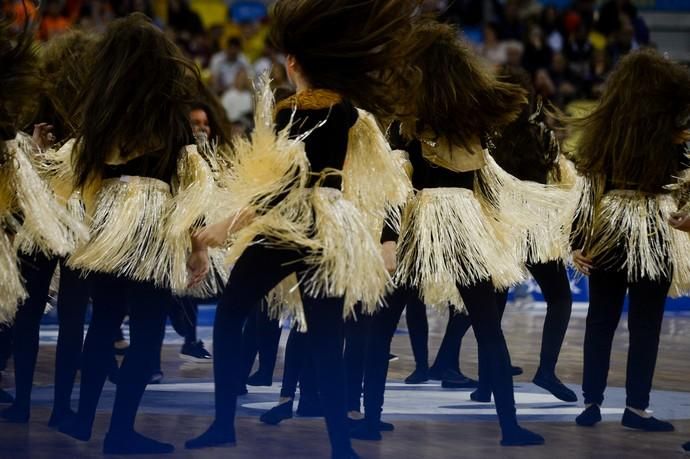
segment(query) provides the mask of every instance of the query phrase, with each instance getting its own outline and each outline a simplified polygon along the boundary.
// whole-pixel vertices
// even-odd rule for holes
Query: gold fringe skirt
[[[169,213],[172,199],[169,184],[152,178],[138,177],[123,177],[104,180],[101,188],[96,197],[96,202],[90,228],[91,240],[75,250],[68,260],[68,266],[87,272],[104,272],[122,276],[139,281],[150,281],[163,288],[170,288],[176,292],[183,292],[186,288],[187,276],[186,259],[191,247],[191,240],[188,234],[172,239],[166,228],[166,217]]]
[[[0,324],[11,323],[14,319],[19,303],[23,301],[27,296],[22,281],[15,250],[6,234],[0,230]]]
[[[345,297],[345,317],[351,316],[355,303],[362,302],[364,313],[373,314],[390,287],[391,278],[385,268],[380,244],[372,235],[366,219],[353,203],[343,198],[342,191],[332,188],[316,187],[293,192],[275,208],[236,234],[229,255],[230,262],[236,260],[248,246],[261,234],[267,241],[254,242],[295,248],[307,251],[304,260],[309,267],[307,275],[303,278],[300,288],[304,293],[314,297]]]
[[[645,194],[634,191],[614,190],[603,195],[595,208],[591,234],[585,247],[585,253],[594,260],[597,267],[605,269],[625,269],[630,281],[635,281],[645,277],[654,281],[672,276],[672,284],[669,294],[675,297],[690,293],[690,237],[687,233],[675,230],[668,224],[668,216],[677,209],[677,203],[671,195],[661,195]]]
[[[401,235],[399,240],[397,282],[413,286],[419,289],[421,298],[427,305],[445,309],[449,304],[458,307],[463,304],[458,289],[458,285],[472,285],[480,281],[491,280],[497,288],[507,288],[525,278],[524,270],[511,247],[500,237],[491,217],[487,215],[472,190],[457,188],[433,188],[421,190],[404,211]]]

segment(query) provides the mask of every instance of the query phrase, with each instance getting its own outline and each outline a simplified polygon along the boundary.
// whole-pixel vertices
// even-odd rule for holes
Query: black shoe
[[[490,391],[486,391],[478,388],[470,394],[470,397],[472,401],[483,403],[490,403],[491,401],[491,393]]]
[[[600,408],[597,404],[592,404],[583,411],[576,419],[577,425],[585,427],[591,427],[598,423],[602,420]]]
[[[61,410],[57,410],[57,412],[54,408],[48,422],[48,426],[51,428],[58,428],[63,422],[63,421],[69,417],[75,417],[77,414],[70,409],[64,410],[66,411]]]
[[[371,424],[373,423],[365,419],[363,419],[352,423],[353,426],[350,431],[350,437],[354,439],[369,441],[378,441],[382,440],[382,435],[381,435],[378,422],[375,422],[375,426]]]
[[[687,442],[681,446],[682,450],[687,453],[690,453],[690,442]]]
[[[360,457],[354,450],[350,448],[349,450],[341,451],[333,451],[332,454],[332,459],[360,459]]]
[[[553,374],[547,376],[543,375],[538,372],[533,379],[534,384],[546,390],[560,400],[567,402],[577,402],[577,396],[574,391],[573,391],[566,386]]]
[[[108,433],[105,438],[103,448],[103,453],[106,454],[132,455],[137,454],[145,455],[150,454],[169,454],[174,452],[175,448],[172,444],[163,443],[149,438],[133,431],[125,434],[116,434]]]
[[[185,343],[182,347],[179,356],[182,360],[189,362],[198,363],[212,363],[213,359],[211,355],[207,350],[204,345],[203,341],[199,340],[199,341],[191,343]]]
[[[29,422],[30,416],[30,408],[19,408],[16,404],[12,404],[0,412],[0,418],[6,422],[11,423],[24,424]]]
[[[433,366],[429,368],[428,372],[428,376],[430,380],[437,381],[442,381],[445,371],[446,370]]]
[[[318,397],[303,396],[301,394],[296,412],[298,416],[303,417],[322,417],[324,416],[320,401]]]
[[[418,384],[426,382],[429,380],[428,370],[417,369],[404,380],[405,384]]]
[[[672,432],[675,430],[673,425],[671,423],[657,419],[653,417],[647,418],[643,418],[630,410],[626,409],[621,421],[622,425],[628,428],[649,432]]]
[[[9,393],[4,390],[0,389],[0,404],[10,404],[14,402],[14,397]]]
[[[477,381],[467,377],[463,374],[454,370],[446,370],[443,375],[442,384],[442,388],[475,388],[479,386]]]
[[[503,437],[500,443],[503,446],[525,446],[540,445],[544,444],[544,438],[540,435],[518,426],[503,433]]]
[[[389,362],[391,362],[399,360],[399,357],[397,355],[389,353]]]
[[[521,367],[513,366],[511,366],[512,377],[513,376],[517,376],[522,375],[524,371],[523,370]]]
[[[253,374],[248,377],[247,381],[247,385],[256,387],[259,386],[268,387],[272,386],[272,382],[271,375],[264,374],[259,370]]]
[[[162,382],[164,375],[162,371],[160,370],[156,370],[151,376],[148,384],[159,384]]]
[[[395,430],[395,428],[394,424],[382,421],[379,421],[379,430],[382,432],[390,432]]]
[[[92,432],[91,426],[88,426],[81,422],[77,414],[76,414],[71,411],[64,415],[62,421],[58,427],[58,431],[75,439],[86,442],[90,440]]]
[[[260,421],[266,424],[271,425],[277,425],[284,420],[289,419],[293,417],[293,401],[292,400],[279,404],[275,406],[260,416]]]
[[[185,449],[200,449],[209,447],[226,446],[234,446],[236,443],[235,433],[233,429],[229,431],[225,431],[218,428],[214,422],[205,433],[198,437],[190,440],[185,443]]]

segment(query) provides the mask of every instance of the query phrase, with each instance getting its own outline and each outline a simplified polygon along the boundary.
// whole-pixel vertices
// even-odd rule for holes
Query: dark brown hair
[[[275,48],[295,57],[310,84],[316,88],[332,90],[351,100],[357,105],[379,116],[390,115],[394,112],[397,92],[393,85],[408,85],[407,81],[397,78],[411,55],[416,52],[417,46],[410,38],[417,16],[418,0],[280,0],[274,5],[270,41]]]
[[[52,124],[54,128],[54,133],[58,141],[62,141],[74,136],[76,132],[76,125],[71,118],[77,104],[78,96],[84,85],[88,72],[91,68],[88,57],[93,54],[92,48],[97,42],[97,36],[78,30],[71,30],[50,40],[41,51],[39,66],[43,88],[39,103],[38,112],[35,117],[36,123],[45,122]]]
[[[156,171],[163,174],[174,169],[178,154],[182,146],[195,143],[188,117],[190,105],[202,91],[203,85],[197,69],[165,35],[143,14],[135,13],[127,17],[113,21],[98,44],[95,54],[90,60],[92,67],[79,98],[78,112],[80,123],[77,139],[77,155],[73,157],[77,186],[82,186],[101,175],[105,167],[107,158],[117,151],[123,159],[134,153],[144,153],[156,156]]]
[[[572,125],[579,137],[575,158],[578,169],[583,174],[600,175],[606,177],[613,185],[657,193],[660,187],[667,184],[679,167],[674,138],[683,128],[680,123],[690,106],[690,73],[688,69],[665,58],[655,51],[646,49],[630,53],[619,62],[607,81],[601,100],[596,109],[586,117],[572,121]]]
[[[498,80],[469,46],[459,38],[458,29],[432,20],[415,30],[414,41],[420,44],[420,49],[414,66],[421,72],[422,78],[418,90],[408,94],[399,94],[399,99],[403,106],[401,112],[411,113],[417,121],[420,129],[431,129],[436,135],[446,137],[454,144],[469,147],[473,139],[511,122],[519,116],[526,102],[526,92],[518,86]]]

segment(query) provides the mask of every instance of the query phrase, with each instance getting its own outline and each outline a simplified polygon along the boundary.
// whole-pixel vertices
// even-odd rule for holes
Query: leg
[[[302,292],[305,313],[308,329],[307,334],[311,351],[312,358],[316,371],[318,387],[332,449],[334,454],[342,454],[351,451],[347,414],[345,371],[343,356],[344,335],[343,306],[343,298],[313,298]]]
[[[39,346],[39,334],[40,324],[46,305],[50,283],[58,260],[39,253],[34,255],[20,254],[21,272],[29,296],[18,308],[13,328],[13,352],[15,372],[15,385],[16,389],[15,400],[12,406],[1,413],[0,416],[11,422],[28,422],[30,414],[30,403],[33,380]]]
[[[461,373],[459,364],[461,344],[464,336],[471,326],[470,320],[467,314],[458,313],[455,307],[449,306],[449,316],[444,336],[433,365],[430,370],[430,375],[431,379],[444,379],[444,372],[448,371]]]
[[[90,284],[88,280],[82,277],[80,272],[73,271],[62,262],[60,266],[61,274],[57,309],[58,313],[59,331],[56,351],[54,400],[53,411],[49,424],[53,426],[59,425],[65,413],[70,412],[71,398],[74,382],[81,358],[85,317],[86,310],[90,299]]]
[[[258,372],[262,377],[262,382],[271,385],[277,357],[280,338],[282,331],[280,325],[279,320],[270,318],[268,314],[267,306],[264,300],[262,304],[257,317],[258,340],[259,367]]]
[[[424,382],[428,380],[428,323],[426,311],[426,305],[417,297],[410,297],[409,302],[406,306],[406,321],[415,362],[416,369],[404,382],[411,384]]]
[[[357,316],[346,321],[345,326],[345,348],[344,355],[347,383],[347,398],[348,412],[361,412],[361,401],[366,344],[369,328],[370,316],[361,315],[361,308],[358,304],[355,309]]]
[[[266,294],[285,277],[294,271],[303,255],[294,250],[270,248],[263,245],[258,244],[248,247],[236,263],[231,273],[222,297],[217,307],[214,330],[215,423],[201,436],[186,443],[186,447],[193,449],[231,443],[235,442],[234,422],[237,396],[244,382],[245,370],[242,357],[242,328],[247,317]]]
[[[260,305],[255,305],[256,307],[252,309],[253,311],[246,319],[242,332],[242,344],[243,380],[242,384],[246,384],[253,368],[258,352],[258,317]],[[264,299],[260,299],[262,305],[263,303]]]
[[[506,343],[501,329],[499,309],[496,304],[496,294],[491,281],[487,280],[471,286],[459,286],[461,295],[466,304],[479,346],[487,360],[485,366],[491,390],[494,396],[499,421],[503,435],[502,445],[527,445],[543,443],[543,438],[518,426],[516,415],[510,360]]]
[[[490,363],[491,364],[490,358],[487,354],[486,348],[482,346],[478,346],[478,381],[477,390],[471,394],[471,399],[478,402],[490,403],[491,399],[491,382],[488,377],[491,373]],[[508,295],[508,289],[495,290],[495,296],[496,306],[499,318],[499,327],[506,307]],[[475,336],[477,335],[475,329]]]

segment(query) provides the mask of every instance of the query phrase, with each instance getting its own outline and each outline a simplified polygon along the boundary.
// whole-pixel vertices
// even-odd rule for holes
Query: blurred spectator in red
[[[39,35],[42,40],[47,40],[55,36],[65,32],[72,26],[72,21],[66,12],[64,1],[60,0],[47,0],[45,4],[42,18],[39,29]]]
[[[239,72],[243,70],[248,73],[250,66],[245,56],[241,53],[242,45],[240,38],[236,37],[230,37],[227,42],[227,46],[225,50],[219,52],[212,57],[210,63],[210,70],[214,88],[220,95],[234,86],[235,80]]]

